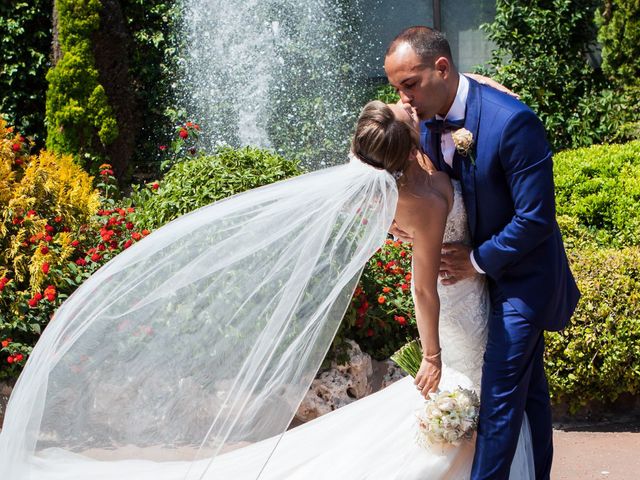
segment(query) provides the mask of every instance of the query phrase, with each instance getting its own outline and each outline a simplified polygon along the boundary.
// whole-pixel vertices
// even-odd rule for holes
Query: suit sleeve
[[[498,280],[510,267],[526,256],[553,233],[555,226],[555,205],[552,155],[542,123],[530,110],[515,112],[507,122],[500,139],[499,156],[511,194],[514,208],[514,215],[504,229],[477,247],[473,253],[477,263],[491,278]]]

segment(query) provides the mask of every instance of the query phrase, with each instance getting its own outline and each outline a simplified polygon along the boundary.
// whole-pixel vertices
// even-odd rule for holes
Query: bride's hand
[[[493,88],[509,95],[515,98],[520,99],[519,95],[501,84],[490,78],[483,75],[470,73],[463,74],[475,80],[480,84],[487,85]]]
[[[432,359],[423,359],[419,370],[414,381],[421,394],[426,398],[430,392],[436,391],[440,382],[442,366],[440,356]]]

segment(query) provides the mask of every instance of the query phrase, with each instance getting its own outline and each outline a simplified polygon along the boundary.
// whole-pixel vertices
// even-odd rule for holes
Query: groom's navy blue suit
[[[549,394],[543,368],[544,330],[560,330],[566,325],[578,301],[579,293],[569,268],[560,233],[556,221],[551,151],[541,122],[529,108],[516,99],[469,79],[464,127],[472,133],[474,141],[473,156],[462,157],[456,152],[454,156],[454,169],[460,177],[473,243],[474,260],[487,274],[492,304],[482,380],[481,408],[472,479],[507,479],[525,410],[531,426],[537,479],[549,478],[553,448]],[[422,124],[421,145],[442,171],[448,168],[441,159],[439,138]]]

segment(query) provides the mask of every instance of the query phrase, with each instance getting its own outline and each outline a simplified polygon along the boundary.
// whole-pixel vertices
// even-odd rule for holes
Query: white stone
[[[370,377],[373,373],[371,358],[368,354],[362,352],[357,343],[347,339],[349,346],[348,354],[349,360],[345,365],[337,365],[334,361],[329,369],[320,373],[312,383],[296,414],[296,419],[303,422],[308,421],[353,402],[371,393]]]

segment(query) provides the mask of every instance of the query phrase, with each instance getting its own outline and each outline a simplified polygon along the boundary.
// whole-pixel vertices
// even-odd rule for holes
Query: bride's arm
[[[440,381],[441,369],[439,329],[439,321],[440,303],[437,291],[437,281],[439,270],[442,244],[448,208],[446,200],[434,193],[427,198],[418,198],[411,200],[411,204],[407,205],[408,222],[413,234],[413,277],[415,312],[417,325],[424,356],[419,372],[416,376],[415,383],[424,395],[436,390]]]

